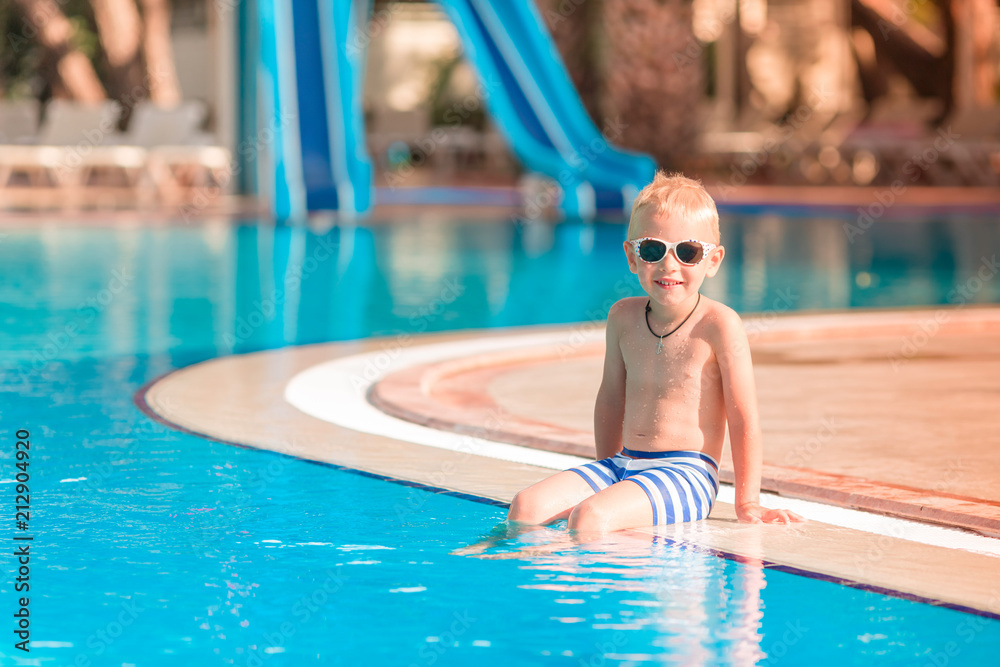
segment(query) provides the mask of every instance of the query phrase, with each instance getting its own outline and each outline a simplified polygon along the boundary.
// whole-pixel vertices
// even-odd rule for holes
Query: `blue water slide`
[[[267,176],[261,179],[260,189],[269,195],[274,215],[280,219],[301,219],[306,214],[306,196],[302,178],[302,161],[297,124],[293,122],[298,116],[294,53],[287,47],[294,42],[291,6],[282,0],[258,0],[257,11],[259,29],[259,87],[262,110],[259,119],[264,125],[257,134],[271,137]]]
[[[330,142],[329,147],[337,191],[337,205],[342,213],[351,212],[359,215],[368,212],[373,205],[373,167],[366,148],[363,102],[364,68],[367,56],[367,39],[360,28],[367,23],[371,14],[373,0],[319,0],[320,14],[320,33],[322,37],[322,60],[325,76],[324,86]]]
[[[594,212],[594,194],[592,186],[567,167],[566,163],[553,143],[541,120],[533,111],[522,90],[474,6],[466,0],[440,0],[455,25],[462,41],[465,55],[479,75],[484,98],[497,126],[501,129],[518,158],[529,170],[555,176],[560,175],[559,181],[564,193],[562,206],[568,216],[592,217]]]
[[[337,210],[346,217],[367,212],[372,204],[372,167],[365,150],[363,112],[361,107],[365,46],[359,30],[361,21],[366,21],[372,8],[369,0],[344,1],[340,0],[258,0],[262,113],[263,131],[270,131],[270,175],[272,210],[278,219],[302,219],[309,210]]]
[[[499,128],[506,136],[514,152],[527,168],[547,175],[559,182],[564,192],[563,208],[567,215],[592,216],[597,202],[627,207],[637,191],[652,179],[656,163],[648,156],[624,151],[609,144],[590,119],[562,63],[555,46],[532,0],[507,0],[500,2],[485,0],[439,0],[457,27],[467,57],[479,74],[487,104]]]
[[[534,1],[528,0],[500,3],[476,1],[484,17],[501,29],[500,35],[521,35],[520,39],[508,39],[500,43],[505,56],[513,63],[522,62],[518,65],[528,77],[526,85],[531,85],[532,78],[536,81],[538,91],[553,108],[570,141],[570,148],[575,151],[574,160],[587,160],[593,162],[595,170],[612,171],[611,183],[630,182],[642,189],[652,178],[656,166],[654,160],[647,155],[619,148],[609,143],[590,118],[572,82]],[[595,182],[601,177],[595,172]],[[616,131],[612,126],[611,133]]]
[[[360,29],[371,13],[371,0],[256,0],[259,114],[242,114],[258,121],[258,140],[248,159],[254,161],[258,148],[263,148],[256,181],[260,190],[269,195],[277,219],[301,219],[311,210],[339,210],[343,216],[365,213],[372,207],[372,166],[365,149],[363,114],[361,104],[366,42]],[[532,0],[439,0],[457,27],[467,56],[480,76],[486,101],[495,121],[526,168],[553,178],[563,189],[562,209],[567,216],[591,218],[599,206],[627,206],[638,189],[651,180],[656,165],[648,156],[624,151],[609,144],[587,115]]]

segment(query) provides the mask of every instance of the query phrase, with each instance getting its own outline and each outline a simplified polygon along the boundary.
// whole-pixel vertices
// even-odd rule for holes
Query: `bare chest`
[[[699,335],[699,327],[679,331],[661,340],[650,332],[643,321],[642,326],[629,327],[621,334],[620,343],[626,370],[626,383],[630,391],[650,392],[657,396],[665,396],[673,392],[697,389],[699,393],[717,384],[718,376],[714,352],[709,342]]]

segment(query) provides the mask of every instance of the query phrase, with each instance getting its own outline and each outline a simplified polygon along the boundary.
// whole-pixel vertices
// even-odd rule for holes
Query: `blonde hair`
[[[679,215],[697,222],[705,222],[709,224],[713,238],[704,240],[719,244],[720,240],[718,212],[714,201],[699,181],[688,178],[678,173],[669,174],[658,170],[653,181],[642,189],[633,202],[628,230],[628,239],[632,239],[636,224],[637,212],[652,207],[656,214],[667,215]]]

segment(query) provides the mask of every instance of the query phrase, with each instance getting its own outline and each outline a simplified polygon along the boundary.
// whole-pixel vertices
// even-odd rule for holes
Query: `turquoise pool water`
[[[322,231],[227,224],[153,229],[51,225],[6,230],[0,240],[3,280],[0,286],[0,418],[4,436],[2,486],[9,510],[6,540],[12,545],[16,430],[31,431],[31,653],[14,649],[15,578],[9,574],[0,585],[0,611],[10,623],[0,646],[1,664],[74,665],[279,665],[332,664],[441,665],[818,664],[982,665],[1000,652],[1000,621],[743,563],[667,543],[622,542],[517,558],[479,559],[450,554],[488,534],[506,512],[499,507],[266,453],[217,444],[167,429],[143,415],[131,402],[136,389],[165,372],[216,356],[287,345],[400,333],[583,321],[599,317],[614,300],[639,289],[622,261],[620,225],[534,227],[515,224],[461,224],[436,221]],[[839,220],[757,217],[725,221],[726,269],[706,292],[747,311],[1000,302],[997,280],[978,273],[1000,241],[1000,225],[990,219],[877,225],[850,244]],[[498,553],[554,539],[559,531],[544,531],[502,546]],[[3,549],[5,572],[16,570],[12,547]]]

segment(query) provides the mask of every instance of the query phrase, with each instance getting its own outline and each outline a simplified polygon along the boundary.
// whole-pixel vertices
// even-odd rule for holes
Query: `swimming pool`
[[[13,476],[13,433],[22,428],[32,432],[31,654],[20,654],[12,638],[0,645],[4,664],[83,665],[233,664],[238,665],[359,664],[802,664],[987,664],[1000,648],[1000,621],[727,559],[670,543],[629,541],[515,559],[480,560],[449,553],[487,534],[505,514],[502,508],[259,451],[243,450],[172,431],[147,418],[131,403],[134,391],[165,372],[223,354],[396,333],[573,322],[598,318],[614,300],[639,290],[621,259],[621,225],[467,224],[427,221],[324,230],[227,223],[149,228],[50,225],[6,230],[0,249],[6,272],[2,288],[2,366],[5,496]],[[744,312],[1000,301],[997,281],[970,282],[1000,237],[998,223],[984,219],[879,224],[850,244],[837,218],[787,219],[765,215],[726,219],[721,229],[728,253],[724,270],[704,291]],[[13,612],[15,592],[8,576],[0,597]],[[517,544],[547,539],[544,531]]]

